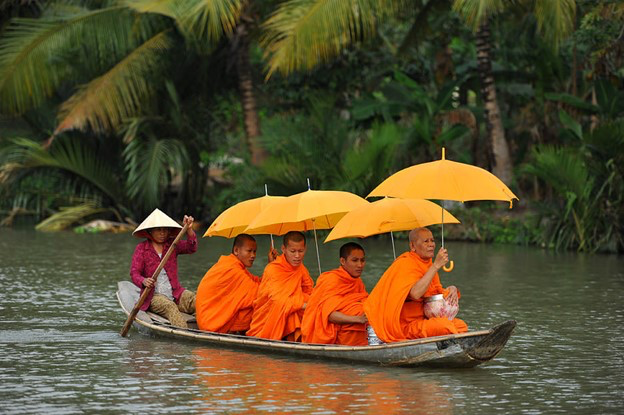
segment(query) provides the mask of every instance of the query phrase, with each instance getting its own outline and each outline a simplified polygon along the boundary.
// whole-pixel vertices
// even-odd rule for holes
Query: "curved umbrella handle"
[[[446,272],[451,272],[454,268],[454,262],[455,261],[451,260],[448,265],[443,266],[442,270],[443,269]]]

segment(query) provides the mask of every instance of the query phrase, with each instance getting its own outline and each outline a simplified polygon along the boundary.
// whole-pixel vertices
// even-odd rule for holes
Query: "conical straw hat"
[[[159,227],[176,228],[181,229],[182,227],[175,221],[157,208],[134,230],[133,235],[139,238],[147,238],[148,234],[147,229],[155,228]]]

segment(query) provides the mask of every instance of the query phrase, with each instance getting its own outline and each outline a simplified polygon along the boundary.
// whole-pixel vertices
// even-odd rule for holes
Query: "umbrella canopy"
[[[308,190],[301,193],[286,197],[271,204],[271,208],[261,211],[249,225],[245,231],[249,233],[282,235],[290,231],[303,231],[321,229],[331,229],[348,212],[360,206],[368,204],[366,200],[352,193],[342,191]]]
[[[456,162],[445,159],[445,150],[442,149],[442,159],[437,161],[415,165],[402,170],[390,176],[375,188],[367,197],[378,196],[387,196],[403,198],[418,198],[440,200],[451,200],[463,202],[473,200],[492,200],[511,201],[518,198],[503,182],[490,172],[479,167],[463,163]]]
[[[321,274],[321,267],[316,234],[316,229],[330,229],[348,212],[359,206],[368,204],[366,200],[352,193],[341,191],[313,190],[308,189],[307,191],[287,197],[272,204],[270,209],[263,210],[252,222],[245,231],[250,233],[282,235],[290,231],[305,231],[310,230],[314,231],[316,251],[319,270]]]
[[[273,205],[277,201],[286,198],[281,196],[265,196],[259,197],[241,202],[223,211],[211,224],[203,236],[219,236],[229,238],[235,237],[244,231],[248,226],[258,215],[262,211]]]
[[[410,230],[416,228],[442,223],[441,214],[441,206],[429,201],[421,199],[406,199],[384,198],[357,208],[347,213],[336,225],[325,240],[325,242],[348,237],[358,237],[362,238],[381,233]],[[449,211],[444,212],[444,223],[461,223]]]

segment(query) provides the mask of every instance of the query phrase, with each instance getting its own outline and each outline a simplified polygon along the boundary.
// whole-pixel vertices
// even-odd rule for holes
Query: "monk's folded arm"
[[[354,316],[348,315],[338,311],[333,311],[328,317],[329,322],[336,324],[362,324],[367,322],[365,314],[358,316]]]
[[[439,269],[434,263],[420,279],[412,286],[410,290],[409,297],[413,300],[417,300],[421,298],[427,290],[432,280]]]

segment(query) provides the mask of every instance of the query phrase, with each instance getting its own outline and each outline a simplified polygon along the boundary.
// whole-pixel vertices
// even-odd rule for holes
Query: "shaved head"
[[[420,227],[414,229],[409,232],[409,244],[414,243],[419,239],[421,232],[424,232],[431,233],[431,232],[428,228],[424,227]]]
[[[348,259],[349,256],[353,250],[359,250],[363,252],[364,252],[364,250],[361,245],[358,244],[354,242],[348,242],[341,246],[339,253],[339,257],[344,259]]]
[[[298,243],[303,241],[303,242],[305,246],[306,241],[305,236],[302,232],[296,231],[290,231],[284,235],[283,238],[283,247],[287,247],[289,242],[294,242]]]
[[[251,235],[242,233],[236,236],[233,243],[232,249],[232,253],[234,253],[235,248],[241,248],[247,241],[255,243],[257,241]]]

